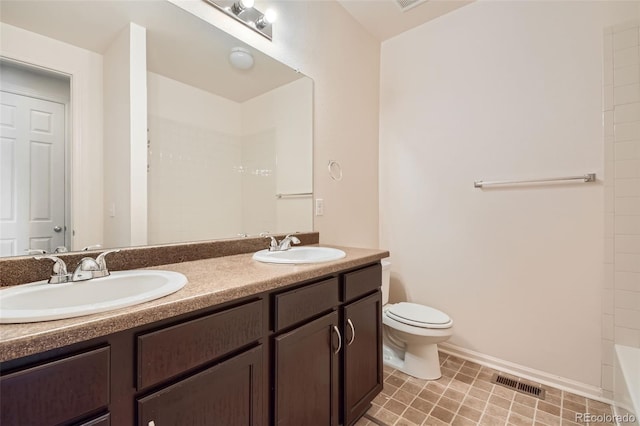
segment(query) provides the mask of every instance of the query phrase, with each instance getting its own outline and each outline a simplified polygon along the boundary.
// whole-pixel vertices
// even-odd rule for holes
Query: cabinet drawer
[[[308,285],[280,294],[274,295],[274,331],[279,331],[289,326],[312,317],[333,308],[339,304],[339,295],[338,282],[337,278],[331,278],[315,284]]]
[[[109,403],[110,349],[105,347],[16,372],[0,378],[0,422],[3,426],[18,425],[56,425],[74,420],[107,407]]]
[[[259,339],[263,332],[263,316],[262,301],[258,300],[247,304],[153,332],[138,336],[137,341],[138,367],[137,388],[142,389],[173,377],[231,352]]]
[[[345,302],[352,300],[375,290],[382,286],[382,268],[380,263],[352,272],[344,274],[342,290],[342,301]]]

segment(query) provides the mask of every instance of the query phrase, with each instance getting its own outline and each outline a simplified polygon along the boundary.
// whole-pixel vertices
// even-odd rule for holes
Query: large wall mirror
[[[28,250],[73,251],[96,246],[110,248],[229,238],[266,232],[312,231],[312,125],[313,81],[165,0],[127,1],[3,0],[0,4],[0,256],[26,255]],[[236,68],[230,61],[230,52],[240,48],[240,59],[252,63],[249,69]]]

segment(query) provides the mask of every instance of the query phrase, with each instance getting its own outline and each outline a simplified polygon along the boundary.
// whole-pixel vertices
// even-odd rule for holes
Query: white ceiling
[[[471,3],[471,0],[429,0],[403,12],[395,0],[337,0],[364,28],[380,41],[386,40],[424,23]]]
[[[97,53],[103,54],[119,32],[132,22],[147,28],[147,68],[151,71],[238,102],[243,102],[303,76],[289,67],[250,47],[224,32],[167,1],[149,0],[130,1],[112,0],[108,1],[98,0],[70,1],[66,0],[0,0],[0,20],[5,23],[47,36]],[[255,63],[250,71],[240,71],[232,68],[228,61],[228,55],[231,47],[245,47],[253,54]]]

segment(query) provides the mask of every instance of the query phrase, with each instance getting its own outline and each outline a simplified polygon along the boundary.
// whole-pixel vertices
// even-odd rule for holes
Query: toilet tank
[[[384,305],[388,303],[389,298],[390,276],[390,272],[391,262],[388,260],[385,259],[381,260],[382,270],[382,304]]]

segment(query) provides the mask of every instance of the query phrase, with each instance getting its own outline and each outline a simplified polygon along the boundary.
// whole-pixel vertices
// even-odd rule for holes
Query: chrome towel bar
[[[496,181],[474,181],[474,188],[482,188],[485,186],[497,185],[514,184],[541,183],[546,182],[567,181],[580,180],[584,182],[596,182],[596,173],[590,173],[585,175],[573,176],[561,177],[549,178],[526,180],[520,180],[516,181],[512,180]]]
[[[310,197],[314,194],[310,192],[308,193],[278,193],[276,194],[276,198],[280,199],[285,198],[293,198],[306,197]]]

